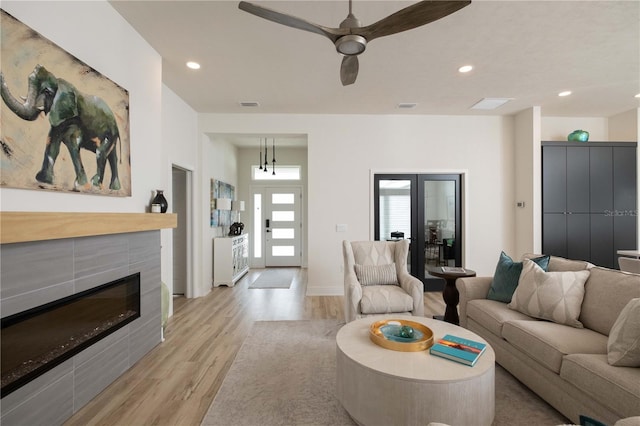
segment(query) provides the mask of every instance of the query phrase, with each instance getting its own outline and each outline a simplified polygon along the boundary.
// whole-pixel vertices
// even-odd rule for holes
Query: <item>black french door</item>
[[[374,240],[409,239],[411,243],[408,264],[409,273],[423,281],[426,291],[438,291],[443,289],[444,281],[428,274],[428,267],[453,266],[462,266],[462,242],[461,197],[461,176],[456,174],[375,174],[374,179]]]

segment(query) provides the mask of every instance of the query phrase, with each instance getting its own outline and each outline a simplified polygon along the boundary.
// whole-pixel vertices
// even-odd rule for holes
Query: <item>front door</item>
[[[265,244],[265,267],[286,267],[301,266],[301,233],[302,229],[301,214],[301,187],[275,187],[266,189],[265,194],[264,226]]]

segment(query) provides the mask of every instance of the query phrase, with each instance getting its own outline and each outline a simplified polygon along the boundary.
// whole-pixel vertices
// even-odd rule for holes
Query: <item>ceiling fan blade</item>
[[[369,41],[381,37],[390,35],[412,29],[432,22],[447,16],[457,11],[470,4],[470,0],[425,0],[407,7],[372,24],[361,28],[354,29],[353,33],[363,36]]]
[[[343,30],[326,27],[312,23],[300,18],[289,15],[247,2],[241,1],[237,7],[242,10],[257,16],[279,24],[325,36],[334,42],[342,35],[348,33]]]
[[[342,62],[340,72],[341,81],[343,86],[350,85],[354,83],[357,77],[359,69],[359,64],[358,57],[354,55],[350,55],[348,56],[344,56]]]

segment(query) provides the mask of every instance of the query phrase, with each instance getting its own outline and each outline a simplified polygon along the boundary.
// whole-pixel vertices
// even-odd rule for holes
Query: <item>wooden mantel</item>
[[[177,214],[141,213],[97,213],[35,212],[0,212],[0,244],[59,239],[123,233],[175,228],[177,224]]]

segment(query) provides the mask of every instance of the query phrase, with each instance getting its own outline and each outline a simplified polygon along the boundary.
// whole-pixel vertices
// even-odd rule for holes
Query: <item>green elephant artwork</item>
[[[4,11],[0,9],[0,67],[0,187],[42,190],[66,191],[113,196],[131,196],[131,173],[129,131],[129,92]]]
[[[52,184],[54,177],[53,169],[60,150],[60,145],[64,144],[69,151],[76,176],[75,187],[85,187],[88,181],[80,155],[80,149],[86,149],[96,154],[97,172],[91,179],[91,184],[99,188],[102,184],[107,160],[111,171],[110,189],[118,191],[121,187],[118,174],[116,145],[120,137],[114,114],[105,102],[100,98],[81,94],[71,83],[58,78],[38,64],[28,78],[28,93],[23,103],[17,100],[11,93],[1,72],[0,76],[0,93],[3,100],[10,110],[24,120],[35,121],[41,113],[48,114],[51,127],[47,139],[42,167],[35,177],[38,182]]]

